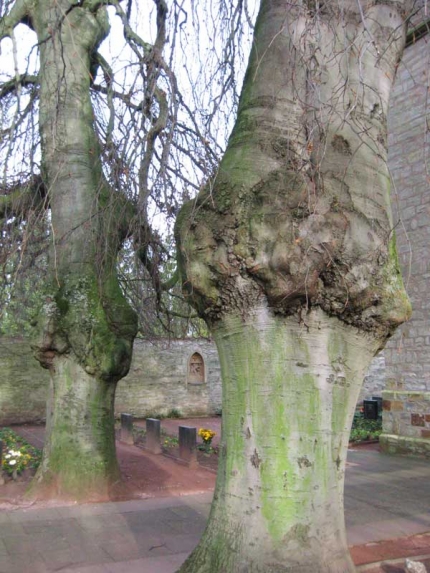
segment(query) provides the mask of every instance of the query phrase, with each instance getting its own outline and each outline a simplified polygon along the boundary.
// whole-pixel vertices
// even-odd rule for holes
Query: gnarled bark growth
[[[371,359],[395,328],[408,318],[410,312],[397,261],[390,207],[386,141],[386,117],[389,93],[404,41],[402,3],[382,2],[336,2],[293,4],[278,0],[263,0],[256,26],[254,44],[241,97],[237,121],[216,178],[212,185],[181,210],[176,229],[183,284],[190,300],[212,329],[220,356],[223,378],[223,439],[215,498],[209,522],[200,544],[181,569],[181,573],[345,573],[355,571],[346,546],[343,513],[343,481],[349,430],[362,379]]]

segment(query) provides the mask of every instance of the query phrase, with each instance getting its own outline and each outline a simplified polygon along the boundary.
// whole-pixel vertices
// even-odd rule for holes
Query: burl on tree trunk
[[[200,544],[181,568],[181,573],[347,573],[355,570],[346,545],[343,509],[343,485],[349,431],[362,380],[372,358],[399,324],[409,317],[410,308],[398,266],[390,207],[390,183],[387,165],[386,120],[389,93],[404,42],[402,5],[388,2],[332,2],[298,5],[279,0],[263,0],[255,30],[254,43],[241,97],[237,120],[217,176],[197,198],[182,209],[176,228],[183,287],[193,305],[210,326],[219,350],[223,380],[223,422],[220,466],[211,517]]]

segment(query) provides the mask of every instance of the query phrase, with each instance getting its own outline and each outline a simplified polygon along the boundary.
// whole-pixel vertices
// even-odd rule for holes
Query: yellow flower
[[[202,438],[203,442],[207,443],[209,444],[212,440],[213,438],[216,434],[216,432],[210,429],[204,428],[200,428],[198,432],[198,435]]]

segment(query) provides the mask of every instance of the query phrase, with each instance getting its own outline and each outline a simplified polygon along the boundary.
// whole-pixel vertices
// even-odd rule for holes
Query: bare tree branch
[[[38,84],[38,77],[34,75],[25,74],[21,74],[16,78],[14,78],[4,83],[0,88],[0,99],[1,99],[12,93],[17,90],[18,86],[32,86]]]
[[[30,210],[46,209],[49,206],[46,188],[40,176],[35,176],[26,182],[17,184],[8,189],[0,189],[0,218],[5,219],[13,217],[17,217],[24,220]]]
[[[23,22],[28,14],[28,0],[16,0],[11,9],[9,13],[8,13],[0,19],[0,40],[6,37],[11,37],[13,31],[15,27],[19,24]]]

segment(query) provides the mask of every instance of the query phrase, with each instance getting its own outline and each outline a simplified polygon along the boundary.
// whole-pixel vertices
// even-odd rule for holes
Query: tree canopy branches
[[[170,265],[172,254],[164,245],[182,201],[194,196],[215,173],[226,142],[238,97],[240,78],[237,68],[243,68],[250,37],[253,16],[243,0],[231,3],[220,0],[205,8],[186,1],[147,0],[143,3],[110,1],[106,2],[84,2],[81,7],[95,14],[108,8],[111,25],[111,35],[93,54],[90,70],[90,86],[100,157],[107,185],[122,203],[121,233],[150,278],[148,296],[159,308],[172,281],[163,277],[165,265]],[[0,159],[1,171],[0,202],[3,212],[18,214],[23,222],[30,205],[43,207],[40,217],[45,219],[45,241],[51,241],[49,208],[52,189],[44,184],[42,197],[36,194],[30,203],[32,186],[26,182],[44,179],[39,137],[39,52],[44,43],[38,44],[34,32],[34,5],[26,0],[5,2],[0,10],[0,35],[2,56],[7,62],[0,77]],[[71,19],[80,9],[80,3],[63,0],[57,4],[55,20],[58,29],[73,25]],[[23,24],[31,31],[22,35]],[[8,228],[7,217],[4,221],[4,233]],[[53,29],[47,34],[54,39]],[[176,309],[177,314],[190,314]]]

